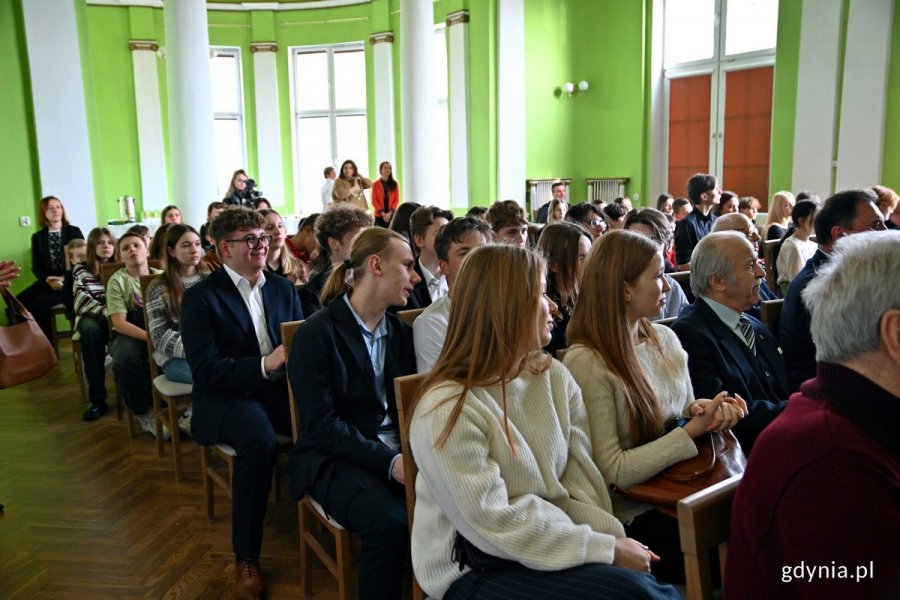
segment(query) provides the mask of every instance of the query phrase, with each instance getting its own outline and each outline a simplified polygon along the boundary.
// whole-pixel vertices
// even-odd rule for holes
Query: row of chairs
[[[711,600],[713,596],[713,581],[709,557],[712,550],[718,549],[723,579],[731,503],[741,476],[736,476],[682,500],[677,505],[681,546],[684,554],[687,579],[688,600]],[[304,594],[312,594],[312,554],[316,556],[337,581],[338,597],[342,600],[354,597],[354,579],[351,564],[355,544],[354,537],[338,523],[326,515],[320,505],[308,495],[298,504],[299,537]],[[403,464],[407,481],[405,488],[409,527],[413,527],[415,503],[415,484],[418,470],[409,442],[409,429],[412,416],[413,401],[426,375],[415,374],[396,378],[394,384],[398,413]],[[288,358],[294,335],[303,322],[301,320],[282,324],[282,337]],[[298,440],[300,417],[289,382],[293,443]],[[410,326],[424,308],[398,312],[399,317]],[[412,581],[412,600],[423,600],[425,595],[414,575]],[[330,543],[323,543],[319,535],[328,535],[331,539]]]

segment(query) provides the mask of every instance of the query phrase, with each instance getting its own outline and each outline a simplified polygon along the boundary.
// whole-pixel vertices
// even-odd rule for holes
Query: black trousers
[[[37,281],[21,292],[17,297],[32,314],[38,324],[48,339],[52,341],[51,311],[54,306],[62,304],[65,296],[63,290],[55,291],[44,281]]]
[[[105,405],[107,398],[107,392],[105,382],[105,370],[104,365],[107,352],[106,348],[109,341],[109,331],[107,318],[97,315],[88,314],[83,316],[79,319],[76,327],[79,334],[82,351],[83,367],[88,386],[88,398],[93,405]]]
[[[144,415],[152,408],[152,394],[149,365],[148,361],[149,357],[146,342],[129,336],[113,332],[111,336],[110,353],[113,358],[113,368],[115,379],[125,402],[135,415]]]
[[[659,581],[663,581],[667,583],[685,584],[684,556],[681,550],[677,518],[668,517],[655,509],[644,513],[634,518],[631,523],[625,526],[626,535],[646,545],[655,553],[660,556],[660,561],[651,563],[651,571]]]
[[[262,402],[247,400],[232,400],[221,422],[218,440],[235,448],[236,452],[232,485],[232,545],[237,560],[259,560],[264,528],[264,522],[271,485],[277,445],[276,432],[289,436],[291,432],[289,407],[287,397]]]
[[[409,532],[403,485],[388,480],[387,471],[379,478],[361,467],[335,459],[323,464],[309,494],[322,506],[326,513],[348,530],[360,536],[362,543],[359,576],[359,600],[398,600],[402,597],[403,577],[409,549]]]
[[[454,582],[444,596],[444,600],[490,599],[516,600],[557,599],[573,600],[580,599],[617,600],[662,599],[680,600],[681,596],[673,587],[657,583],[652,575],[610,565],[600,564],[587,564],[581,566],[559,571],[537,571],[521,566],[490,572],[470,571]]]

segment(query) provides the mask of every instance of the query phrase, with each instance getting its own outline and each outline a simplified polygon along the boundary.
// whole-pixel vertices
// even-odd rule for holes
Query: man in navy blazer
[[[288,373],[300,414],[300,435],[291,455],[291,492],[296,500],[308,495],[315,499],[329,516],[362,538],[359,583],[359,598],[401,598],[403,573],[409,547],[402,464],[397,433],[398,416],[393,381],[396,377],[417,372],[411,329],[395,315],[385,312],[388,306],[402,304],[419,278],[414,274],[412,252],[403,238],[390,239],[394,251],[359,257],[357,247],[386,230],[376,228],[360,235],[353,247],[353,292],[336,297],[297,329],[288,363]],[[402,271],[399,284],[392,283],[387,273]],[[346,267],[340,265],[338,273],[343,277]]]
[[[696,246],[691,256],[691,286],[696,298],[695,303],[684,308],[672,327],[688,356],[688,364],[694,395],[699,398],[712,398],[722,390],[741,396],[747,402],[749,413],[732,430],[748,455],[758,435],[782,410],[788,397],[788,380],[781,351],[774,337],[761,322],[742,312],[759,301],[760,283],[765,274],[760,265],[753,247],[741,232],[728,231],[708,234]]]
[[[182,340],[194,380],[192,429],[196,440],[201,445],[228,444],[236,450],[232,489],[232,542],[237,561],[235,598],[261,598],[264,594],[264,586],[258,563],[262,541],[263,525],[276,455],[276,431],[286,435],[291,433],[290,410],[284,373],[285,356],[280,331],[281,322],[303,319],[298,297],[292,284],[283,277],[268,277],[263,273],[271,237],[264,233],[264,219],[259,213],[243,208],[227,209],[211,223],[211,231],[224,266],[185,292],[182,308]]]

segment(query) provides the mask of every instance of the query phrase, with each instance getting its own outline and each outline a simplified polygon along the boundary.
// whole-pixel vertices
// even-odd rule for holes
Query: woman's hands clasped
[[[684,427],[687,433],[694,439],[707,432],[728,430],[732,428],[743,418],[748,414],[748,409],[745,401],[736,393],[732,398],[725,390],[712,399],[698,399],[690,405],[691,420]]]

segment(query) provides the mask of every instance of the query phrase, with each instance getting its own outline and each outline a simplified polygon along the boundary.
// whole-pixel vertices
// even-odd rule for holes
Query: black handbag
[[[459,564],[459,570],[462,571],[467,567],[480,572],[490,572],[519,566],[518,562],[508,560],[496,557],[486,553],[470,542],[458,532],[456,532],[454,543],[451,555],[451,561]]]

